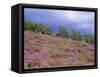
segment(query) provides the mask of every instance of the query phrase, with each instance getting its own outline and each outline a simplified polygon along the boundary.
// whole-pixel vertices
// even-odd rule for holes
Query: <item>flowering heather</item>
[[[54,37],[44,34],[36,33],[28,31],[25,31],[24,34],[24,39],[25,37],[24,42],[24,67],[25,69],[44,68],[61,67],[79,66],[95,65],[94,64],[94,45],[88,44],[83,43],[79,41],[74,41],[72,40],[59,37]]]

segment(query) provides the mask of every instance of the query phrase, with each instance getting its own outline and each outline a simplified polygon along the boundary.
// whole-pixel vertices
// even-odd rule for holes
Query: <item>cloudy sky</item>
[[[63,10],[55,10],[41,9],[25,8],[24,9],[24,17],[26,21],[29,21],[35,23],[40,23],[48,25],[53,32],[58,32],[60,24],[61,25],[62,25],[68,29],[70,31],[72,31],[74,29],[78,30],[82,35],[85,31],[86,32],[92,35],[94,34],[94,12],[80,11]]]

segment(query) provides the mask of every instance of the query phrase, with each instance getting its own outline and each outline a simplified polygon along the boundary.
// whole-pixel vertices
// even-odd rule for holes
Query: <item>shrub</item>
[[[81,36],[79,32],[76,30],[72,30],[70,37],[72,40],[76,40],[80,41],[81,40]]]
[[[67,29],[63,26],[60,26],[59,31],[56,35],[59,36],[67,38],[69,37]]]
[[[39,24],[37,24],[25,21],[24,25],[24,29],[25,31],[29,31],[38,32],[44,34],[52,35],[52,31],[49,29],[47,25]]]
[[[94,42],[94,37],[86,33],[85,32],[82,38],[83,41],[90,44],[94,44],[95,40]]]

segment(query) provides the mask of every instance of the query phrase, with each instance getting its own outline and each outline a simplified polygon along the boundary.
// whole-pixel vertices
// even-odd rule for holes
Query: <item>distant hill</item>
[[[64,67],[77,66],[81,66],[94,65],[94,45],[85,43],[84,42],[76,41],[68,39],[63,39],[65,38],[54,36],[56,37],[52,36],[51,36],[44,34],[37,33],[29,31],[24,31],[24,67],[25,69],[42,68],[59,67]]]

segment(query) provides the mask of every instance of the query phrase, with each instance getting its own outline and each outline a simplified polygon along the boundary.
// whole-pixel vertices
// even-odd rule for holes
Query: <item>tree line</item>
[[[81,36],[80,32],[76,30],[72,30],[71,32],[68,32],[67,28],[66,28],[62,25],[61,24],[57,33],[52,32],[48,26],[47,25],[34,23],[29,22],[25,21],[24,24],[24,29],[25,31],[29,31],[38,32],[42,34],[46,34],[52,36],[56,36],[65,38],[74,40],[83,41],[90,44],[94,44],[94,37],[90,35],[87,33],[85,33]]]

